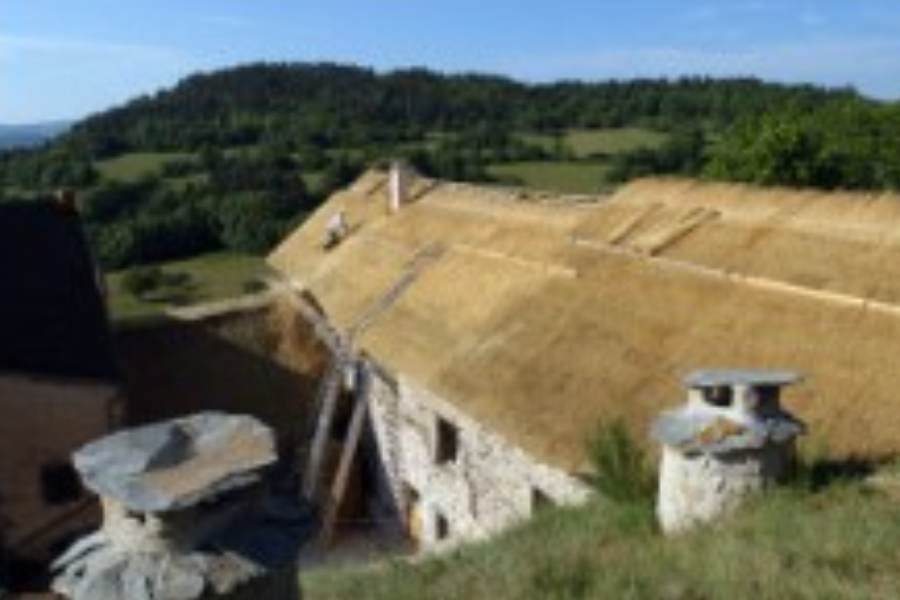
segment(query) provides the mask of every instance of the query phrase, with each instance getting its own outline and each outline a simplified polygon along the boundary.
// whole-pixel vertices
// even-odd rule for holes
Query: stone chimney
[[[392,161],[389,176],[389,213],[395,213],[401,209],[401,207],[409,201],[409,193],[411,185],[412,175],[410,167],[403,161],[399,160]]]
[[[69,600],[139,600],[173,598],[184,600],[249,598],[296,599],[296,557],[306,524],[276,519],[265,511],[264,472],[276,462],[274,432],[252,417],[211,413],[203,413],[171,421],[122,431],[85,446],[74,455],[74,462],[87,488],[99,495],[103,511],[103,523],[100,530],[76,542],[53,566],[58,573],[52,589]]]
[[[734,510],[747,495],[785,479],[792,471],[796,438],[805,431],[805,426],[781,408],[779,400],[781,388],[800,380],[795,373],[783,371],[710,370],[691,373],[685,380],[688,390],[688,403],[681,408],[664,413],[653,426],[653,435],[663,447],[657,512],[661,527],[667,533],[676,533],[715,519]]]

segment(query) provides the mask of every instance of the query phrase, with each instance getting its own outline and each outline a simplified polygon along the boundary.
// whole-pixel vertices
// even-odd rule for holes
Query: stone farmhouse
[[[623,417],[639,438],[649,440],[649,426],[663,409],[679,402],[681,377],[697,368],[785,368],[803,373],[807,383],[787,393],[786,404],[809,424],[810,440],[825,442],[832,453],[876,457],[899,450],[900,371],[891,367],[900,345],[900,202],[896,197],[775,190],[677,180],[648,180],[630,184],[608,199],[578,198],[429,180],[397,167],[390,172],[372,171],[335,196],[275,250],[268,261],[279,272],[297,310],[331,348],[332,367],[322,382],[306,455],[305,491],[320,502],[326,539],[348,494],[361,486],[365,491],[359,511],[429,548],[490,535],[548,505],[580,502],[589,495],[586,444],[600,421]]]
[[[121,398],[106,313],[98,277],[77,217],[71,204],[50,203],[0,204],[0,417],[0,589],[4,575],[27,580],[83,526],[96,517],[96,507],[82,491],[69,459],[72,450],[118,426]]]

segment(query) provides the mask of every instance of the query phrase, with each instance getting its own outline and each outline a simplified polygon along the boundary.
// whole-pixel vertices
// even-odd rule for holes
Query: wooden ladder
[[[313,429],[307,435],[309,443],[302,488],[302,492],[307,499],[314,501],[318,490],[323,458],[329,439],[339,398],[341,394],[345,375],[350,359],[345,349],[342,347],[337,350],[332,363],[321,384],[317,393],[313,417],[309,420]]]
[[[354,395],[355,403],[350,423],[336,472],[330,488],[323,502],[323,506],[319,541],[322,546],[329,546],[333,540],[335,526],[340,508],[344,498],[351,469],[358,452],[364,428],[368,407],[368,395],[369,377],[361,367],[356,370],[356,391]]]

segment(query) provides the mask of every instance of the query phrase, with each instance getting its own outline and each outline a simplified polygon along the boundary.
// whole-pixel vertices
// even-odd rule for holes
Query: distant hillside
[[[418,68],[382,73],[359,67],[330,64],[256,64],[188,77],[171,89],[140,98],[76,124],[47,149],[36,153],[0,154],[0,186],[19,190],[42,189],[64,185],[86,187],[98,181],[97,162],[130,154],[231,152],[261,147],[291,157],[304,173],[330,171],[324,181],[352,178],[364,163],[390,156],[406,156],[427,174],[453,179],[491,180],[491,165],[540,161],[570,162],[574,154],[564,138],[567,132],[631,128],[686,134],[671,148],[662,148],[662,157],[638,156],[616,171],[615,181],[650,172],[690,174],[700,170],[706,140],[719,138],[734,124],[766,114],[791,110],[804,114],[829,105],[848,103],[871,104],[851,89],[829,89],[806,85],[781,85],[753,79],[714,79],[706,77],[528,84],[498,76],[478,74],[446,75]],[[603,160],[610,156],[602,147],[592,155],[577,158]],[[334,188],[319,184],[319,198]],[[181,164],[181,176],[191,169]]]
[[[447,75],[421,69],[378,73],[370,69],[327,64],[258,64],[189,77],[172,89],[142,98],[79,124],[71,135],[100,156],[130,150],[155,151],[203,147],[208,144],[229,146],[274,142],[319,145],[384,144],[419,138],[427,132],[510,129],[545,132],[571,128],[603,128],[636,125],[667,129],[688,123],[719,128],[747,115],[790,105],[810,108],[832,99],[858,97],[852,90],[831,90],[808,86],[787,86],[750,79],[716,80],[702,77],[671,80],[649,80],[526,84],[503,77],[477,74]]]
[[[839,147],[861,120],[884,140],[900,139],[882,127],[881,104],[862,98],[852,90],[776,84],[750,79],[695,78],[529,84],[498,76],[478,74],[447,75],[418,68],[382,73],[366,68],[328,64],[257,64],[191,76],[172,88],[84,120],[43,147],[0,152],[0,199],[35,195],[63,185],[85,191],[85,219],[102,263],[111,268],[191,256],[224,248],[241,252],[262,252],[337,189],[354,179],[367,165],[393,157],[407,158],[424,174],[444,179],[534,186],[575,193],[602,194],[623,181],[651,174],[703,175],[712,161],[716,177],[766,183],[879,189],[894,184],[898,169],[881,164],[892,156],[894,143],[855,144],[849,154]],[[768,115],[802,115],[814,134],[796,134],[778,122],[757,123]],[[761,143],[746,137],[766,134]],[[834,132],[820,125],[840,124]],[[736,123],[746,125],[732,136]],[[716,156],[721,145],[728,156]]]
[[[65,132],[71,127],[72,123],[68,121],[18,125],[6,125],[0,124],[0,150],[36,147],[56,137]]]

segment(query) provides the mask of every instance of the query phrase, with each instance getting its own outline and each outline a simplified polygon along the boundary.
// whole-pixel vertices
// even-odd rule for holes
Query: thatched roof
[[[622,416],[643,436],[660,409],[682,402],[681,376],[697,368],[785,368],[803,373],[806,383],[788,391],[785,403],[810,425],[811,437],[839,453],[880,454],[900,450],[900,371],[892,366],[900,345],[900,200],[894,197],[773,190],[675,180],[649,180],[630,184],[606,202],[574,203],[545,195],[419,180],[414,202],[396,214],[386,211],[385,174],[372,172],[331,200],[270,256],[272,265],[309,289],[336,325],[347,330],[363,318],[369,323],[356,341],[385,367],[426,386],[547,462],[575,470],[584,466],[584,443],[599,420]],[[339,209],[346,210],[352,233],[340,246],[327,252],[320,247],[326,220]],[[371,309],[405,277],[408,284],[396,298],[379,310]],[[416,260],[431,248],[429,260]]]

